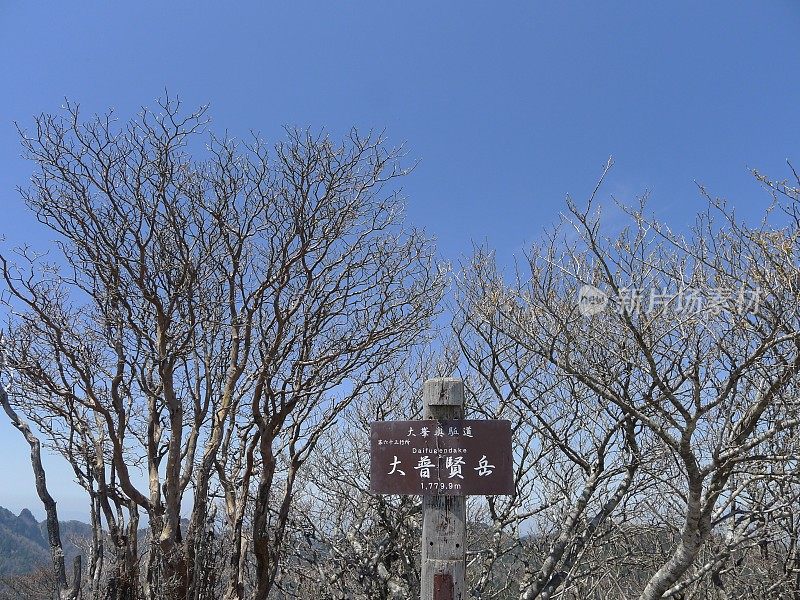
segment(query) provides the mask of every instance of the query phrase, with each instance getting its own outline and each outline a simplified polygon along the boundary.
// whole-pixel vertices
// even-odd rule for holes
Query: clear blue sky
[[[255,2],[1,3],[0,8],[0,207],[0,231],[10,244],[46,245],[49,239],[28,216],[14,189],[30,176],[31,167],[22,160],[13,121],[29,124],[33,113],[57,110],[65,97],[81,102],[88,113],[114,107],[123,119],[167,88],[192,106],[210,102],[214,129],[242,136],[252,128],[275,140],[283,124],[324,127],[336,135],[352,127],[385,129],[391,142],[406,142],[410,157],[422,162],[405,184],[409,221],[437,236],[442,257],[456,261],[474,242],[491,244],[506,263],[557,218],[566,193],[584,199],[609,154],[617,164],[604,193],[627,199],[650,189],[654,208],[677,225],[684,224],[700,203],[694,181],[699,181],[743,211],[757,214],[766,198],[748,174],[747,166],[784,177],[787,157],[800,166],[800,1],[766,2],[519,2],[503,4],[486,2]],[[0,505],[16,511],[27,505],[41,518],[24,442],[0,417]],[[64,519],[85,516],[84,501],[65,466],[50,461],[50,476]]]

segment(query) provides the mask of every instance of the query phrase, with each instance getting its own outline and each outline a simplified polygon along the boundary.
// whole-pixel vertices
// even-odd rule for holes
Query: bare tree
[[[396,600],[420,596],[421,500],[419,496],[375,494],[369,491],[370,468],[369,449],[370,424],[374,421],[420,419],[422,412],[422,382],[429,378],[453,373],[457,368],[459,358],[457,348],[447,343],[435,348],[419,348],[382,366],[380,370],[380,383],[356,403],[351,404],[337,425],[323,436],[302,479],[303,495],[291,519],[290,533],[295,553],[287,557],[284,577],[279,583],[280,591],[288,597],[306,598],[311,594],[324,598],[369,600],[373,599]]]
[[[596,574],[586,569],[587,557],[607,543],[612,519],[617,523],[628,520],[631,506],[620,505],[630,494],[641,493],[646,481],[640,477],[642,432],[634,417],[616,407],[599,402],[596,395],[580,383],[559,373],[519,341],[505,322],[498,321],[494,304],[487,314],[487,300],[496,300],[500,279],[488,255],[479,253],[464,270],[453,324],[460,347],[469,367],[472,410],[486,418],[507,418],[511,420],[515,455],[515,493],[508,497],[486,498],[486,522],[492,534],[481,553],[479,574],[471,592],[477,598],[493,598],[512,582],[499,586],[495,579],[496,561],[515,564],[522,599],[551,598],[587,584]]]
[[[26,248],[0,258],[9,301],[9,358],[20,377],[20,407],[49,420],[62,438],[81,438],[73,457],[89,455],[103,519],[119,539],[131,534],[139,510],[146,512],[150,536],[145,588],[149,598],[193,598],[205,577],[198,549],[208,533],[216,487],[223,491],[228,521],[236,546],[229,558],[227,598],[244,598],[244,515],[252,515],[249,549],[258,565],[253,598],[265,599],[274,582],[298,473],[320,438],[347,405],[376,383],[377,367],[421,337],[436,309],[445,282],[425,235],[402,227],[402,203],[393,181],[408,171],[399,166],[400,152],[386,147],[381,137],[353,132],[341,143],[303,131],[288,131],[288,140],[270,149],[256,137],[247,143],[211,137],[206,161],[192,155],[206,127],[205,109],[182,115],[178,101],[165,99],[156,113],[144,109],[138,118],[119,128],[110,114],[82,121],[77,105],[67,104],[65,116],[40,115],[31,134],[22,133],[27,156],[38,166],[31,188],[21,192],[38,220],[58,236],[59,258],[54,263]],[[275,478],[280,460],[287,466],[281,481]],[[127,535],[120,517],[124,509],[129,513]],[[238,438],[242,453],[231,452]]]
[[[41,442],[24,418],[20,417],[12,406],[3,379],[6,367],[5,354],[2,335],[0,337],[0,404],[13,425],[23,436],[29,445],[31,465],[35,480],[37,493],[44,507],[46,515],[46,523],[52,561],[53,577],[59,600],[78,600],[81,589],[81,555],[75,557],[71,581],[68,582],[56,503],[49,491],[47,484],[46,473],[41,460]]]
[[[774,450],[774,441],[798,426],[797,375],[800,368],[800,332],[797,307],[798,189],[779,183],[771,213],[781,216],[752,227],[739,222],[725,204],[705,194],[709,205],[688,233],[681,234],[646,216],[644,204],[626,210],[632,225],[613,237],[605,236],[594,208],[596,190],[584,211],[569,200],[569,214],[544,242],[532,249],[514,284],[506,284],[488,256],[477,257],[463,288],[473,307],[467,318],[474,333],[499,330],[507,341],[525,350],[525,361],[540,372],[532,377],[591,393],[597,405],[575,405],[575,419],[586,419],[585,411],[616,418],[631,458],[644,431],[653,441],[646,470],[654,488],[649,493],[660,532],[675,530],[663,555],[635,593],[648,600],[685,594],[703,576],[721,576],[717,567],[755,535],[754,530],[775,519],[761,509],[743,515],[744,499],[757,486],[793,482],[791,453]],[[510,376],[502,372],[517,349],[494,345],[488,358],[477,356],[471,361],[488,373],[501,372],[497,393],[513,390],[521,367],[512,363]],[[537,407],[530,416],[546,429],[554,418]],[[536,597],[538,583],[523,580],[520,598]],[[716,555],[704,556],[713,543],[722,542]],[[603,434],[595,422],[587,435]],[[638,466],[634,457],[625,468],[630,472]],[[629,496],[622,479],[620,493]],[[597,468],[588,468],[589,481]]]

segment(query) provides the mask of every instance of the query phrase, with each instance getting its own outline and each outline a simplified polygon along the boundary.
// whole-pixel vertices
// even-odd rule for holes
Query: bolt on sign
[[[416,420],[375,422],[371,423],[370,441],[371,447],[371,465],[370,488],[371,492],[387,494],[448,495],[500,495],[514,493],[510,420]]]

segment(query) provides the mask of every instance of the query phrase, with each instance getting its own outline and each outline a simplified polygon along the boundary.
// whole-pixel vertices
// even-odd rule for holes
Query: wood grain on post
[[[466,554],[465,549],[465,496],[453,496],[424,495],[422,503],[423,511],[421,583],[421,600],[465,600],[467,596],[465,589]],[[423,419],[464,419],[464,398],[463,381],[451,378],[425,380],[423,392]]]

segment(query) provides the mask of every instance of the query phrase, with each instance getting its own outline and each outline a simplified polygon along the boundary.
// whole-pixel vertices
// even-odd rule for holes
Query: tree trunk
[[[260,446],[262,457],[262,469],[259,481],[253,520],[253,550],[256,560],[256,587],[253,600],[266,600],[274,582],[274,576],[277,570],[271,550],[271,543],[269,509],[269,504],[271,497],[271,488],[276,466],[276,462],[272,449],[272,441],[270,436],[262,431]]]
[[[679,542],[673,554],[648,582],[639,600],[660,600],[666,591],[676,583],[693,563],[706,540],[710,531],[711,511],[703,511],[701,506],[702,498],[702,480],[690,482],[689,493],[684,526],[682,530]]]

